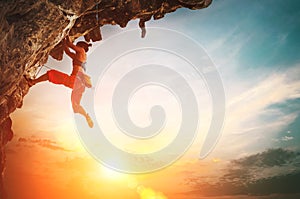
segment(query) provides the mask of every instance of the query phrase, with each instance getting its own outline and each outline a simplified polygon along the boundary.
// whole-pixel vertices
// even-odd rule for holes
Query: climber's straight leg
[[[38,78],[33,81],[36,83],[38,83],[43,81],[47,81],[48,79],[48,74],[46,73],[43,75],[42,75]]]
[[[35,79],[31,79],[27,80],[29,85],[32,86],[36,84],[45,81],[49,80],[48,81],[53,83],[56,84],[60,84],[70,88],[73,88],[74,83],[75,79],[75,76],[70,76],[64,73],[54,70],[50,70],[46,72],[48,73],[42,74],[39,78]]]
[[[76,77],[74,76],[70,76],[64,73],[54,70],[50,70],[46,73],[48,76],[48,80],[53,83],[56,84],[60,84],[70,88],[74,88],[73,87],[75,80]]]
[[[48,74],[46,73],[42,75],[38,78],[36,79],[27,79],[25,76],[25,78],[28,82],[29,86],[32,86],[40,82],[47,81],[48,79]]]

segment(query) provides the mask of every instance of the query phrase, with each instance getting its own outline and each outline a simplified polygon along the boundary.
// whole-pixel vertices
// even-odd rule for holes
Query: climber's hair
[[[89,48],[90,47],[93,45],[84,41],[80,41],[78,42],[77,42],[76,46],[77,46],[81,47],[85,49],[85,52],[88,52]]]

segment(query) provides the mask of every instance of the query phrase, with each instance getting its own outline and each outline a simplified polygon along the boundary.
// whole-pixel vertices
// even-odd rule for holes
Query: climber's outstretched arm
[[[66,53],[70,58],[75,59],[76,55],[76,54],[71,52],[69,48],[65,43],[64,45],[64,50]]]
[[[66,46],[71,48],[72,49],[77,52],[81,52],[82,50],[82,48],[77,46],[72,43],[69,37],[70,36],[67,36],[65,42],[66,42]]]

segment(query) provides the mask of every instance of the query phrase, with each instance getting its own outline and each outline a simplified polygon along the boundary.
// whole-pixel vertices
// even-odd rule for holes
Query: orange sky
[[[187,191],[191,188],[186,184],[185,180],[187,166],[191,167],[191,173],[199,169],[203,172],[207,173],[212,169],[196,158],[198,154],[194,154],[194,158],[187,157],[168,168],[154,173],[142,175],[134,175],[122,174],[103,167],[100,163],[90,157],[81,144],[74,125],[73,116],[70,103],[70,91],[66,88],[58,86],[45,82],[32,88],[28,95],[25,97],[24,104],[21,110],[16,111],[12,116],[14,122],[13,127],[15,134],[13,141],[7,146],[7,167],[5,175],[5,184],[8,192],[11,199],[30,199],[41,198],[45,199],[86,198],[111,198],[150,199],[154,194],[158,199],[173,198],[182,198],[179,193]]]

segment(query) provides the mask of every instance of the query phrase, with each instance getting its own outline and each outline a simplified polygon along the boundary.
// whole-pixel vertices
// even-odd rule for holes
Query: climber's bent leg
[[[78,113],[84,116],[85,118],[87,115],[87,114],[83,107],[79,104],[72,102],[72,106],[74,113]]]
[[[84,116],[85,117],[87,122],[90,128],[91,127],[92,129],[93,125],[93,122],[89,115],[88,115],[84,109],[80,104],[74,103],[72,101],[72,105],[74,113],[78,113]]]

